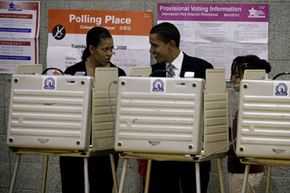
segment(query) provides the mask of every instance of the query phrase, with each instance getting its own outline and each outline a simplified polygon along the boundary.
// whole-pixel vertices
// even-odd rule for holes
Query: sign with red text
[[[264,59],[268,60],[268,34],[269,12],[269,4],[242,4],[230,3],[226,4],[222,3],[158,3],[158,23],[165,22],[170,22],[176,25],[181,33],[181,49],[188,54],[197,57],[203,58],[213,64],[215,68],[222,68],[226,69],[226,75],[229,80],[230,77],[230,68],[233,60],[236,56],[243,55],[254,54]]]
[[[66,69],[69,66],[81,61],[81,55],[86,46],[86,34],[91,27],[99,26],[107,28],[113,36],[114,44],[114,53],[111,62],[118,66],[123,68],[139,66],[146,66],[150,65],[150,54],[149,50],[150,46],[148,36],[153,23],[152,12],[117,11],[101,10],[49,10],[48,42],[47,59],[47,67],[56,67],[62,70]]]
[[[0,73],[14,73],[16,69],[16,65],[34,64],[38,64],[38,46],[39,24],[40,4],[36,1],[0,1]]]

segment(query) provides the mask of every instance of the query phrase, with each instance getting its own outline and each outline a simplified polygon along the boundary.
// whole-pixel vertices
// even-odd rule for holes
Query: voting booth
[[[12,75],[12,81],[11,94],[7,140],[8,147],[27,148],[57,149],[86,150],[89,144],[90,126],[91,89],[93,85],[93,78],[87,77],[61,76],[25,75]]]
[[[118,73],[117,68],[96,68],[95,74],[95,78],[87,76],[58,76],[19,74],[14,74],[12,78],[11,95],[7,136],[7,145],[15,152],[19,155],[14,172],[10,188],[13,193],[17,172],[18,166],[20,162],[20,156],[24,154],[31,155],[46,155],[43,178],[46,180],[48,155],[80,157],[84,157],[85,176],[85,192],[89,193],[87,157],[110,154],[111,160],[111,164],[114,164],[114,159],[112,155],[113,149],[115,110],[117,91],[117,87]],[[117,184],[114,165],[112,165],[112,170],[115,184]],[[42,192],[45,192],[45,183],[42,187]]]
[[[273,80],[262,78],[255,78],[245,78],[241,81],[240,90],[238,124],[236,150],[236,153],[243,163],[247,164],[245,172],[245,175],[243,187],[243,192],[246,192],[247,177],[249,173],[249,168],[250,164],[263,164],[268,165],[269,170],[271,165],[290,165],[290,130],[289,126],[290,112],[290,102],[289,91],[290,81],[284,80]],[[267,185],[267,192],[269,192],[270,174],[268,172]]]
[[[290,114],[290,102],[289,91],[290,81],[268,80],[242,80],[241,87],[239,111],[237,143],[236,152],[238,156],[243,157],[267,158],[274,159],[290,159],[290,130],[289,126]]]
[[[167,160],[194,161],[198,162],[210,159],[216,155],[225,154],[228,149],[228,107],[227,92],[225,84],[224,71],[211,69],[206,71],[206,80],[195,78],[171,78],[149,77],[120,77],[119,80],[115,142],[115,150],[129,157],[136,156],[141,159],[156,160]],[[122,178],[119,191],[122,192]],[[123,170],[127,164],[125,159]],[[124,177],[126,171],[123,171]]]

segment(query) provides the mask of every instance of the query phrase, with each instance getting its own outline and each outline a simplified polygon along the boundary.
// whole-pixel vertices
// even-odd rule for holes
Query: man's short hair
[[[176,47],[180,48],[179,47],[180,43],[180,33],[176,26],[171,23],[167,22],[163,22],[163,23],[158,24],[153,27],[150,32],[150,34],[158,34],[162,41],[166,43],[167,43],[172,40],[175,41]]]

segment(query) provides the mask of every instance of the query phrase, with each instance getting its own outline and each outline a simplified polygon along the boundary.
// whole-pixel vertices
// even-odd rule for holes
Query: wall
[[[290,71],[290,11],[290,1],[284,0],[268,0],[270,1],[255,0],[247,1],[243,0],[235,1],[227,0],[223,1],[219,0],[207,1],[185,1],[188,2],[211,2],[236,3],[240,2],[249,3],[270,3],[269,45],[269,61],[272,65],[273,69],[270,75],[272,77],[279,72]],[[45,66],[46,62],[47,36],[47,31],[48,19],[47,15],[48,9],[94,9],[98,10],[102,9],[111,10],[128,10],[141,11],[152,10],[154,13],[154,22],[156,18],[157,2],[184,2],[176,0],[175,1],[153,0],[109,0],[105,1],[101,0],[90,1],[86,0],[65,0],[61,1],[57,0],[41,0],[41,20],[39,41],[40,53],[40,63]],[[9,151],[5,145],[8,115],[8,107],[11,75],[0,74],[0,166],[0,193],[8,193],[9,185],[11,174],[15,161],[15,155]],[[23,156],[21,163],[16,185],[17,189],[16,193],[35,193],[40,192],[41,173],[43,157],[39,156]],[[287,168],[273,166],[272,183],[272,192],[279,193],[284,193],[289,192],[290,184],[289,185],[290,170]],[[49,164],[47,191],[49,193],[57,193],[61,192],[60,176],[59,172],[58,157],[50,157]],[[129,168],[128,182],[125,187],[126,193],[140,193],[140,180],[136,172],[136,161],[130,161]],[[209,193],[215,193],[219,192],[218,185],[216,164],[213,161],[210,182]],[[224,158],[223,165],[223,174],[225,181],[225,186],[227,191],[228,174],[226,168],[226,163]],[[231,120],[236,108],[237,101],[230,100],[231,113],[229,119]],[[264,192],[265,179],[264,179],[259,192]],[[229,88],[230,97],[234,98],[234,92]]]

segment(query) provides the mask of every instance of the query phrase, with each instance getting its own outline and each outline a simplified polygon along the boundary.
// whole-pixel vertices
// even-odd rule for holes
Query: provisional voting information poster
[[[153,23],[152,18],[152,12],[113,11],[99,10],[49,10],[49,29],[48,40],[47,63],[47,67],[56,67],[64,70],[69,66],[81,61],[82,52],[86,46],[86,34],[88,30],[95,26],[101,26],[107,28],[113,36],[115,50],[111,61],[115,64],[123,68],[138,66],[146,66],[150,65],[150,55],[149,50],[150,46],[148,36]]]
[[[39,23],[39,2],[35,1],[34,2],[24,1],[0,1],[0,73],[14,73],[17,65],[34,64],[38,64],[38,45]]]
[[[225,68],[227,78],[230,79],[230,67],[234,58],[239,55],[255,54],[264,59],[268,59],[268,33],[269,11],[269,4],[234,4],[200,3],[158,3],[158,23],[164,22],[166,21],[175,24],[181,32],[181,49],[190,55],[205,59],[213,64],[215,68]]]

